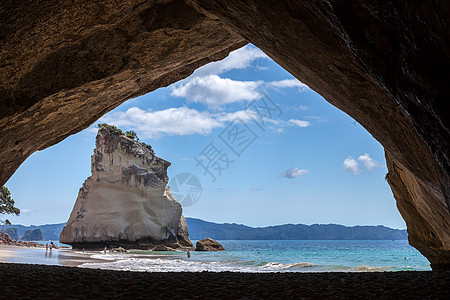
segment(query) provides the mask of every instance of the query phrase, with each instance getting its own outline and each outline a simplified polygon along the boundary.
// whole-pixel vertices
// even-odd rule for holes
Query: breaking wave
[[[91,258],[96,259],[97,262],[85,263],[79,266],[85,268],[94,268],[112,270],[137,271],[146,272],[201,272],[205,271],[216,272],[249,272],[254,273],[277,272],[364,272],[389,271],[393,269],[387,267],[374,267],[363,265],[354,267],[344,266],[330,266],[318,265],[307,262],[291,263],[267,262],[260,262],[235,259],[211,261],[188,259],[181,255],[168,254],[166,255],[158,253],[151,254],[147,253],[143,254],[132,253],[92,254]],[[100,260],[104,262],[98,262]]]

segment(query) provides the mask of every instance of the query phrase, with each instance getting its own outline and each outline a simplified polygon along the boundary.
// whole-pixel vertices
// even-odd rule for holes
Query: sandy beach
[[[323,298],[408,299],[448,299],[448,288],[450,284],[450,272],[420,272],[416,271],[404,272],[376,272],[354,273],[337,272],[319,273],[259,273],[217,272],[169,272],[165,273],[117,271],[81,268],[75,267],[86,262],[98,262],[88,254],[66,249],[52,250],[51,255],[43,249],[34,249],[9,246],[1,246],[0,251],[0,299],[29,298],[35,299],[53,297],[71,298],[122,299],[166,298],[198,299],[219,298],[230,299]]]
[[[30,248],[17,246],[1,245],[0,248],[0,262],[7,263],[30,264],[52,265],[65,266],[69,267],[74,266],[78,266],[84,263],[91,262],[103,262],[102,260],[98,260],[90,258],[90,253],[87,252],[83,254],[79,251],[75,251],[71,249],[60,248],[60,249],[47,250],[44,248]]]

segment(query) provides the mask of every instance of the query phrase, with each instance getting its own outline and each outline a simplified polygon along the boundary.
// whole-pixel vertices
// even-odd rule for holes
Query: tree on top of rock
[[[102,123],[97,125],[99,129],[105,129],[109,130],[112,134],[121,135],[123,135],[123,131],[115,126],[114,125],[110,125],[106,123]]]
[[[123,135],[139,143],[143,147],[149,150],[152,155],[156,155],[151,145],[147,144],[144,142],[140,142],[140,140],[135,131],[126,131],[124,134],[123,131],[117,127],[113,125],[110,125],[106,123],[102,123],[97,125],[97,127],[101,129],[105,129],[109,130],[110,133],[117,135]]]
[[[126,137],[130,138],[139,142],[139,138],[138,138],[136,133],[133,131],[126,131],[125,134]]]

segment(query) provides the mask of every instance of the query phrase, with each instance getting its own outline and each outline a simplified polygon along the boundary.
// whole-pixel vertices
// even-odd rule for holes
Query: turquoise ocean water
[[[159,272],[172,271],[225,271],[248,272],[327,272],[331,271],[354,272],[419,270],[418,271],[430,270],[429,263],[416,249],[410,246],[406,240],[402,241],[300,241],[293,240],[263,241],[223,240],[219,241],[227,251],[219,252],[197,252],[191,251],[191,257],[187,258],[186,252],[159,252],[135,250],[124,254],[114,253],[90,253],[91,257],[104,261],[100,263],[86,263],[81,267],[97,268],[117,270],[149,271]]]

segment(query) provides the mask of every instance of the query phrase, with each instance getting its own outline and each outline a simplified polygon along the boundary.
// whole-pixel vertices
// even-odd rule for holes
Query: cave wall
[[[285,69],[320,94],[328,101],[351,116],[369,131],[385,148],[389,173],[387,177],[399,209],[407,224],[410,243],[425,255],[436,269],[450,268],[450,218],[449,209],[450,179],[450,142],[449,119],[445,105],[450,95],[448,84],[450,66],[448,22],[450,14],[450,3],[445,1],[383,1],[379,0],[319,1],[265,1],[207,0],[169,1],[58,1],[3,1],[0,5],[0,137],[0,180],[3,184],[32,152],[44,149],[87,127],[104,114],[124,101],[184,78],[201,65],[224,57],[231,51],[251,41]]]
[[[216,19],[209,19],[181,1],[144,1],[140,0],[120,1],[84,1],[6,0],[0,2],[0,175],[0,184],[5,183],[23,161],[35,151],[44,149],[86,128],[103,115],[125,101],[185,78],[202,65],[226,57],[229,52],[246,44],[243,38],[227,29]]]
[[[450,179],[449,159],[450,141],[449,120],[445,104],[450,98],[448,81],[449,75],[449,36],[447,23],[450,15],[448,2],[351,1],[247,1],[245,7],[240,1],[226,0],[221,1],[191,0],[191,4],[198,10],[212,18],[217,17],[227,26],[260,48],[280,65],[304,83],[320,94],[329,102],[351,116],[371,133],[385,148],[389,173],[387,177],[401,214],[407,223],[410,243],[429,259],[434,269],[450,269],[450,224],[449,203]]]

